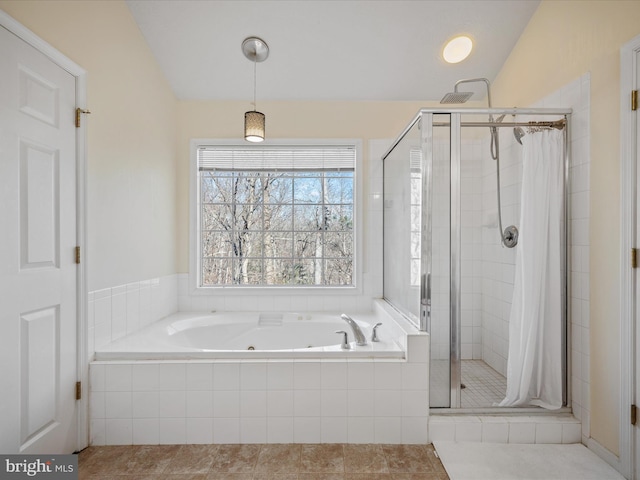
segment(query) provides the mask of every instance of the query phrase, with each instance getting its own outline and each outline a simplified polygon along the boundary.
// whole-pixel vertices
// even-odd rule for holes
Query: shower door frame
[[[562,271],[562,292],[563,306],[561,314],[562,346],[562,386],[563,408],[570,404],[569,372],[571,367],[568,340],[570,336],[570,257],[569,253],[570,225],[569,165],[570,155],[570,133],[572,108],[554,109],[546,108],[425,108],[419,111],[384,155],[383,160],[390,154],[417,122],[420,122],[422,150],[422,181],[420,307],[419,330],[431,333],[431,280],[432,258],[432,218],[431,214],[433,183],[433,129],[444,125],[433,122],[433,115],[450,115],[450,143],[450,228],[449,315],[450,339],[449,359],[450,409],[461,411],[461,249],[461,187],[460,183],[461,159],[461,129],[466,126],[483,127],[495,126],[500,127],[530,126],[528,122],[461,122],[462,115],[513,116],[563,116],[565,123],[563,131],[564,140],[563,165],[564,202],[561,257]],[[487,407],[486,410],[505,412],[505,407]],[[435,407],[436,411],[445,412],[448,407]],[[518,408],[518,412],[524,413],[527,409]]]

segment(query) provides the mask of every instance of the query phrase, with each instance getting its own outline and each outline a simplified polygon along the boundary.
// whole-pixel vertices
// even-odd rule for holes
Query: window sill
[[[228,286],[196,287],[190,290],[192,295],[201,295],[205,296],[210,295],[229,295],[233,296],[252,295],[256,295],[260,296],[265,295],[281,296],[290,295],[319,295],[323,296],[330,295],[357,295],[362,294],[362,289],[356,286],[345,286],[341,287],[329,286],[310,287],[306,286],[292,287],[283,287],[277,286],[271,287],[242,285],[244,286]]]

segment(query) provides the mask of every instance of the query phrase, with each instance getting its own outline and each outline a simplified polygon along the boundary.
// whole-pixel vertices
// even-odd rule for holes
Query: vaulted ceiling
[[[447,92],[451,91],[456,80],[471,77],[495,78],[539,4],[539,0],[417,0],[413,1],[323,0],[199,0],[127,0],[127,4],[177,97],[186,100],[252,100],[254,65],[242,54],[241,45],[246,36],[259,36],[270,46],[270,54],[267,60],[256,65],[258,104],[261,100],[372,101],[423,101],[438,100]],[[470,57],[462,63],[453,65],[445,63],[441,55],[444,44],[457,34],[468,34],[476,43]],[[472,100],[481,100],[484,95],[478,90]]]

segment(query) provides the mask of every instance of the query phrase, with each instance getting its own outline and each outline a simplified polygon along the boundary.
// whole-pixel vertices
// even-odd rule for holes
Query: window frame
[[[198,164],[197,157],[199,148],[209,146],[218,146],[241,147],[247,145],[245,141],[236,139],[192,139],[190,143],[189,204],[190,213],[189,228],[189,289],[191,294],[202,295],[222,294],[241,295],[285,295],[298,294],[321,295],[333,294],[344,295],[362,294],[363,259],[363,196],[362,141],[358,139],[288,139],[266,140],[260,145],[269,146],[352,146],[355,151],[353,208],[354,225],[353,234],[353,285],[336,286],[318,285],[200,285],[200,274],[202,255],[199,239],[200,229],[200,185],[198,179]]]

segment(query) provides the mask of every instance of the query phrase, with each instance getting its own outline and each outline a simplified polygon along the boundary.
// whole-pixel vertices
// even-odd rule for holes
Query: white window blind
[[[355,201],[356,145],[211,145],[201,144],[196,149],[198,188],[198,286],[285,286],[348,287],[354,285],[355,254]]]
[[[413,171],[421,171],[422,167],[422,150],[414,148],[410,150],[410,169]]]
[[[307,145],[303,146],[261,146],[253,147],[203,146],[198,149],[197,157],[198,171],[212,171],[216,170],[237,171],[249,170],[253,171],[268,170],[272,171],[319,170],[344,171],[353,171],[355,166],[355,148],[351,146],[323,146],[319,147]]]

